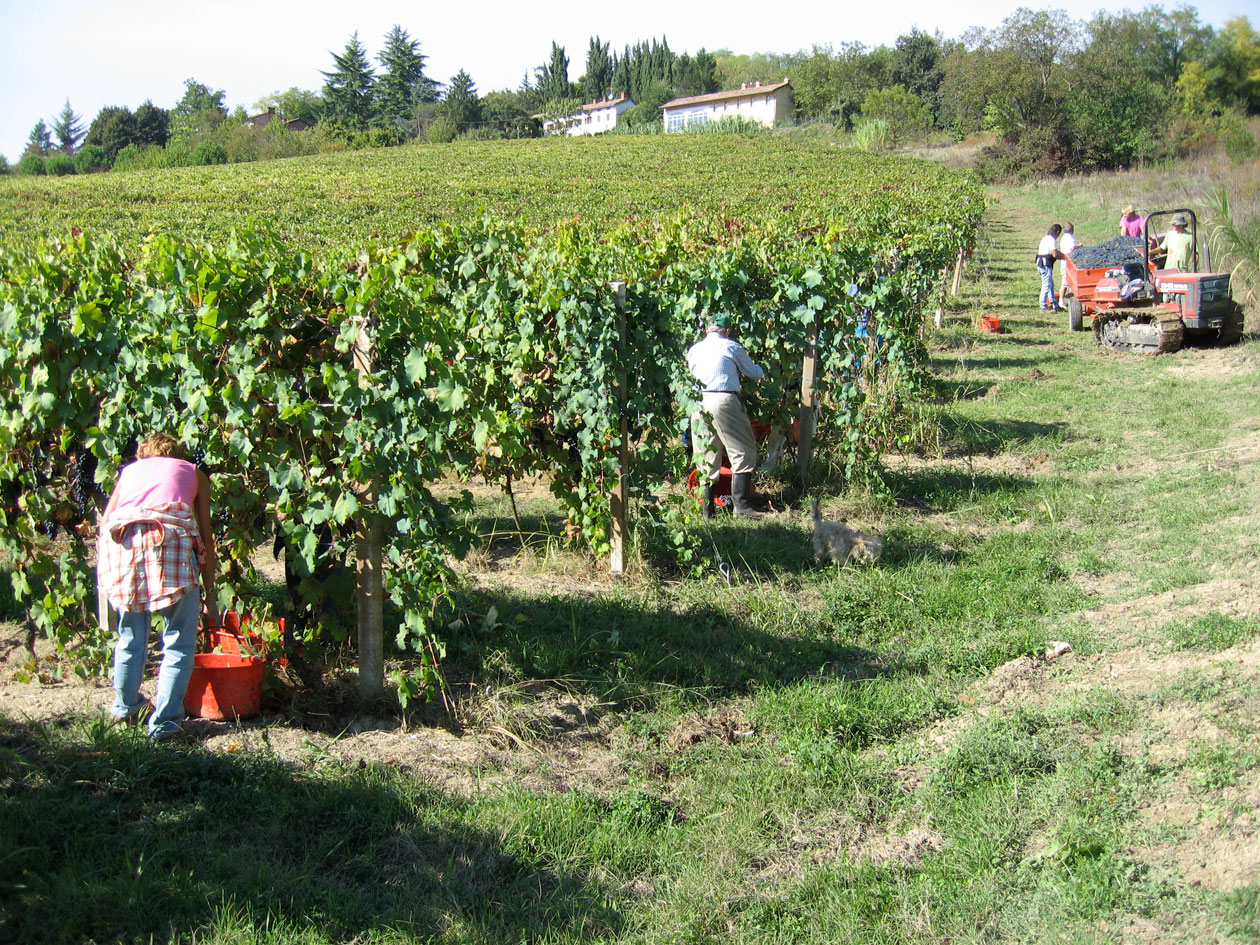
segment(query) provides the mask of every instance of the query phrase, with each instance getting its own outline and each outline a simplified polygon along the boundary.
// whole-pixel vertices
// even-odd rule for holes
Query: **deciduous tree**
[[[129,144],[138,143],[135,115],[126,107],[108,106],[101,109],[93,120],[84,141],[85,145],[96,145],[103,149],[107,157],[106,163],[111,164],[119,152]]]
[[[169,138],[193,143],[203,140],[213,132],[227,117],[227,110],[224,103],[225,91],[216,90],[189,77],[185,82],[185,93],[169,114]]]
[[[1247,17],[1239,16],[1230,19],[1211,44],[1206,59],[1210,95],[1224,105],[1238,108],[1250,114],[1260,114],[1260,38]]]
[[[518,93],[506,90],[489,93],[481,98],[481,119],[484,125],[505,138],[522,138],[537,137],[540,132],[539,123],[531,118],[531,112],[524,106]]]
[[[861,110],[862,118],[870,120],[882,120],[887,122],[893,146],[906,137],[925,134],[931,126],[931,114],[926,104],[903,86],[898,84],[885,89],[874,89],[868,92]]]
[[[897,38],[892,58],[892,81],[901,86],[927,106],[934,120],[939,118],[939,90],[942,80],[943,41],[939,35],[933,36],[915,28],[909,33]]]
[[[136,142],[142,146],[151,146],[164,147],[170,136],[170,112],[165,109],[155,106],[151,100],[147,100],[135,110]]]
[[[255,103],[255,110],[263,111],[272,106],[287,121],[298,119],[314,124],[319,118],[323,103],[319,93],[294,87],[287,90],[274,92]]]

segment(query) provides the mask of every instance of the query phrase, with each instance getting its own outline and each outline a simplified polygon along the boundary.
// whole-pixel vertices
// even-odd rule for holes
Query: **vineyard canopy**
[[[90,604],[89,549],[74,531],[68,555],[40,536],[50,523],[74,526],[85,468],[103,492],[110,488],[131,441],[151,429],[169,429],[216,468],[216,516],[228,556],[241,563],[277,532],[302,575],[311,576],[321,555],[343,553],[364,520],[380,525],[399,645],[425,653],[449,596],[449,558],[464,545],[455,501],[436,499],[429,486],[452,473],[503,478],[545,473],[567,513],[571,533],[601,555],[608,550],[609,500],[624,417],[636,460],[630,486],[633,501],[677,502],[661,484],[684,476],[679,434],[696,399],[682,356],[711,310],[736,313],[747,348],[769,370],[752,403],[762,418],[791,419],[803,350],[816,342],[823,432],[834,439],[849,475],[861,476],[925,385],[924,309],[940,299],[943,271],[971,244],[984,207],[980,188],[970,177],[933,167],[767,137],[491,143],[447,148],[409,148],[253,166],[123,175],[2,188],[8,247],[0,257],[0,540],[34,624],[70,649],[103,653]],[[623,339],[612,281],[626,284]],[[686,524],[687,510],[677,506],[656,518]]]

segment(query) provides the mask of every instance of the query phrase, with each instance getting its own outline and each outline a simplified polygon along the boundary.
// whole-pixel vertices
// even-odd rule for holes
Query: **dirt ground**
[[[405,723],[389,712],[356,708],[348,680],[343,701],[333,697],[317,705],[267,704],[260,716],[235,723],[194,718],[187,723],[197,745],[210,752],[262,751],[297,765],[385,765],[400,769],[438,788],[465,796],[508,783],[537,790],[613,792],[651,771],[625,770],[623,720],[600,705],[542,684],[464,698],[451,712],[433,705]],[[997,668],[962,696],[964,710],[918,736],[925,757],[920,767],[899,772],[899,780],[909,789],[924,779],[930,758],[949,749],[955,737],[987,715],[1042,707],[1075,693],[1096,699],[1112,693],[1133,699],[1157,692],[1166,694],[1138,731],[1117,746],[1124,754],[1162,766],[1184,761],[1190,752],[1225,743],[1254,730],[1260,705],[1260,640],[1220,652],[1174,651],[1150,643],[1153,630],[1211,612],[1244,615],[1260,612],[1260,568],[1249,574],[1210,580],[1191,588],[1114,603],[1072,616],[1071,624],[1111,638],[1116,646],[1094,654],[1022,657]],[[1131,851],[1134,859],[1160,869],[1175,868],[1192,882],[1227,892],[1260,880],[1260,781],[1250,772],[1229,785],[1186,784],[1184,776],[1162,780],[1141,815],[1170,839],[1151,848]],[[57,726],[107,713],[112,691],[105,679],[20,683],[13,678],[30,660],[18,624],[0,624],[0,714]],[[768,878],[792,862],[863,858],[911,862],[940,845],[930,823],[900,823],[854,832],[850,823],[800,823],[791,847],[765,865]],[[730,744],[759,736],[736,705],[716,705],[708,713],[685,715],[658,747],[663,760],[706,742]],[[1182,690],[1187,679],[1220,681],[1212,698]],[[41,642],[37,650],[46,660],[49,648]],[[152,673],[143,689],[152,696]]]

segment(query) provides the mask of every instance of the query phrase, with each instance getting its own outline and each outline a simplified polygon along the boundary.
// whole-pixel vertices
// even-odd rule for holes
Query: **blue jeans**
[[[1041,291],[1039,301],[1041,308],[1057,308],[1057,300],[1055,296],[1053,284],[1053,267],[1037,266],[1041,281]]]
[[[144,706],[139,691],[144,672],[152,614],[156,613],[164,617],[163,655],[158,674],[156,697],[148,723],[149,735],[159,739],[177,733],[184,716],[183,701],[192,673],[200,610],[200,590],[194,587],[171,606],[155,611],[128,611],[119,613],[119,638],[115,649],[114,672],[115,700],[111,710],[115,717],[124,718]]]

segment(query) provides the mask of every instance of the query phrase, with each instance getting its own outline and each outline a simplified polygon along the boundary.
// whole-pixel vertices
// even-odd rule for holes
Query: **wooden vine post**
[[[812,456],[812,440],[815,418],[815,402],[813,389],[817,370],[817,342],[819,331],[819,322],[817,316],[806,344],[802,371],[801,394],[797,455],[798,463],[798,474],[803,489],[807,484],[809,467]]]
[[[381,546],[382,528],[376,509],[376,483],[361,483],[360,498],[360,517],[356,549],[357,577],[357,625],[359,645],[359,691],[364,698],[378,697],[384,690],[383,603],[384,595]],[[361,386],[369,386],[373,357],[372,345],[365,320],[362,320],[352,355]]]
[[[960,250],[954,267],[952,280],[949,294],[953,296],[957,296],[961,287],[962,275],[965,259],[965,250]],[[935,326],[938,330],[943,328],[943,322],[944,308],[943,304],[937,308],[935,315]]]
[[[625,282],[616,281],[608,283],[615,296],[618,326],[617,406],[619,417],[618,470],[610,502],[611,520],[611,542],[610,571],[620,574],[625,572],[625,548],[628,531],[628,503],[630,459],[629,450],[629,429],[627,413],[628,397],[628,379],[626,367],[625,351],[627,344],[627,330],[625,314],[626,286]]]
[[[965,250],[960,249],[956,263],[951,288],[951,295],[957,296],[961,290],[962,277],[966,254]]]
[[[97,590],[97,600],[98,622],[100,629],[111,636],[116,635],[118,628],[118,616],[111,606],[98,579]]]

